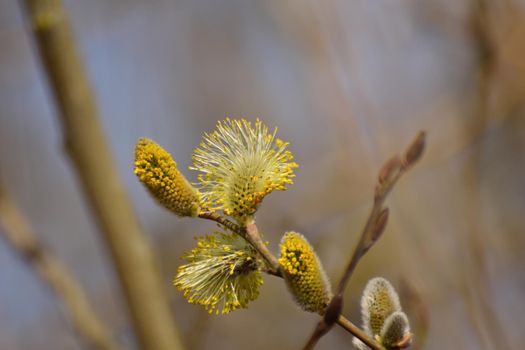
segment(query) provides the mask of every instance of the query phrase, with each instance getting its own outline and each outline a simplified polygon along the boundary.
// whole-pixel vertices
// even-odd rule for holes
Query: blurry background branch
[[[29,223],[16,206],[12,198],[0,187],[0,218],[1,232],[9,244],[33,269],[49,286],[64,305],[71,318],[74,327],[83,340],[95,349],[104,350],[117,350],[118,346],[113,341],[108,328],[95,314],[82,288],[74,278],[69,270],[54,256],[48,251],[38,239]]]
[[[463,285],[468,313],[478,337],[478,341],[485,349],[502,348],[510,348],[505,332],[494,309],[487,269],[486,257],[490,239],[483,224],[483,217],[479,215],[484,211],[479,190],[482,186],[481,162],[483,155],[483,142],[475,142],[472,154],[464,169],[467,194],[465,209],[468,227],[465,239],[465,247],[468,254],[468,263],[464,264],[463,272],[464,274]],[[497,79],[498,65],[498,53],[493,31],[491,27],[491,3],[486,0],[471,0],[470,5],[469,27],[477,64],[474,77],[474,94],[468,115],[473,125],[469,124],[465,127],[466,137],[472,137],[473,130],[481,130],[486,133],[493,112],[491,109],[495,83]]]
[[[60,0],[25,0],[25,8],[43,64],[43,69],[49,79],[51,91],[57,102],[58,115],[63,127],[66,150],[76,169],[78,178],[108,246],[120,279],[130,312],[137,337],[143,349],[152,350],[174,350],[182,347],[170,310],[153,254],[143,234],[119,176],[101,125],[93,96],[75,44],[67,16]]]

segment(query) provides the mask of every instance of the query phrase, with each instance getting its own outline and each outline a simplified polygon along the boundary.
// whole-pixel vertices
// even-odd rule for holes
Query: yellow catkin
[[[250,302],[256,299],[259,294],[259,288],[263,281],[259,268],[256,251],[241,236],[216,232],[197,239],[197,247],[186,253],[182,258],[188,263],[180,266],[173,282],[176,287],[182,291],[189,303],[203,305],[209,313],[225,314],[240,308],[246,308]]]
[[[303,235],[295,232],[286,232],[281,241],[279,263],[284,273],[284,277],[290,290],[299,306],[305,310],[322,314],[326,308],[330,300],[332,295],[329,283],[321,263],[312,247],[307,241]]]
[[[192,169],[201,172],[198,178],[204,205],[211,210],[223,210],[226,215],[230,215],[240,220],[255,213],[263,199],[266,195],[275,190],[285,190],[287,185],[293,184],[294,170],[298,165],[294,162],[292,153],[286,149],[289,144],[275,138],[276,130],[270,133],[267,127],[258,119],[253,124],[245,119],[237,120],[228,118],[217,123],[217,130],[209,134],[205,134],[201,143],[194,152]]]
[[[137,142],[135,150],[135,156],[134,171],[138,178],[146,187],[155,199],[165,207],[180,216],[196,216],[199,212],[200,196],[198,190],[192,186],[177,168],[177,166],[171,155],[155,142],[146,138],[142,138]]]

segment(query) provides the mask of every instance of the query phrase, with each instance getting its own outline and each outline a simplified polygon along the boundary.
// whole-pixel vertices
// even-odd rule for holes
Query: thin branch
[[[385,228],[388,218],[388,208],[384,208],[383,205],[388,195],[401,176],[414,165],[421,156],[424,150],[425,142],[425,132],[420,132],[415,139],[409,146],[402,157],[395,156],[384,164],[379,174],[378,181],[375,190],[373,206],[359,240],[331,301],[322,320],[320,320],[313,333],[310,337],[304,349],[312,349],[324,334],[328,333],[333,326],[339,319],[343,306],[343,294],[349,280],[359,261],[381,236]],[[377,347],[372,349],[381,349],[381,346],[375,341]]]
[[[368,336],[365,332],[351,322],[342,315],[337,319],[337,324],[338,324],[350,333],[354,335],[358,338],[369,347],[374,350],[384,350],[384,347],[379,344],[373,339]]]
[[[239,225],[231,221],[225,217],[215,212],[202,212],[198,214],[198,217],[209,220],[217,222],[220,225],[230,230],[231,231],[236,233],[244,237],[246,233],[244,229]]]
[[[89,83],[75,43],[67,15],[60,0],[24,0],[23,4],[42,63],[42,67],[50,83],[50,90],[57,103],[59,121],[62,125],[67,153],[72,161],[85,196],[99,226],[100,232],[108,247],[119,277],[135,331],[142,350],[171,350],[183,348],[170,309],[158,268],[151,249],[144,236],[118,173],[116,165],[99,120],[99,116]]]
[[[266,261],[269,267],[274,271],[280,271],[279,263],[275,256],[271,253],[264,242],[263,242],[256,225],[253,220],[248,222],[246,228],[246,237],[251,244],[256,248]]]
[[[33,269],[39,276],[56,294],[57,298],[63,302],[77,332],[92,348],[102,350],[115,350],[119,348],[108,332],[108,327],[98,318],[83,289],[63,263],[50,253],[37,238],[33,229],[8,195],[0,188],[0,223],[3,227],[2,233],[9,244]]]
[[[267,273],[277,276],[281,276],[281,274],[278,262],[274,255],[270,252],[265,243],[263,242],[253,219],[248,223],[245,228],[229,220],[220,214],[213,212],[202,212],[197,215],[201,218],[211,220],[216,222],[220,225],[241,236],[255,248],[267,263]]]
[[[335,295],[342,295],[357,264],[362,257],[381,236],[388,220],[388,208],[383,208],[383,205],[388,195],[401,177],[419,158],[423,152],[425,140],[425,132],[420,132],[412,143],[401,160],[398,156],[395,156],[385,163],[379,174],[378,181],[375,191],[373,207],[352,257],[338,285]]]

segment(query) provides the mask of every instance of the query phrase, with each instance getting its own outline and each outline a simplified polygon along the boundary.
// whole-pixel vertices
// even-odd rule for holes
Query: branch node
[[[401,167],[402,163],[400,157],[396,155],[386,162],[381,169],[379,173],[378,179],[379,185],[382,185],[391,180],[397,172],[398,173],[401,169]]]
[[[338,295],[334,296],[330,302],[330,303],[325,312],[324,319],[324,321],[329,328],[330,328],[336,323],[339,318],[341,314],[343,306],[343,300],[342,295],[338,294]]]

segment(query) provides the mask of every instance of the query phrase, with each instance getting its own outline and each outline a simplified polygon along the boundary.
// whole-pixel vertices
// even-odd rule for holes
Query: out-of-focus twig
[[[23,0],[24,6],[42,61],[43,69],[49,79],[51,91],[56,100],[65,140],[65,148],[76,169],[79,181],[109,249],[121,282],[138,340],[142,348],[148,350],[173,350],[182,348],[155,260],[150,247],[144,236],[120,178],[107,141],[100,123],[97,109],[85,71],[80,59],[66,13],[60,0]]]
[[[491,302],[489,283],[487,279],[486,260],[487,245],[486,240],[487,235],[480,221],[479,213],[482,212],[480,194],[480,177],[479,173],[481,160],[483,153],[482,143],[478,142],[470,161],[465,168],[465,186],[467,195],[466,220],[469,226],[466,241],[466,249],[470,262],[464,265],[464,283],[465,299],[470,318],[479,337],[479,341],[485,348],[490,349],[495,347],[510,348],[505,332],[497,318],[497,314]],[[486,130],[489,124],[491,104],[490,100],[497,74],[498,64],[497,47],[494,40],[491,26],[490,3],[486,0],[472,0],[469,27],[473,42],[475,53],[478,59],[477,74],[475,82],[474,98],[470,113],[470,117],[475,125],[469,125],[465,128],[466,137],[470,138],[472,129]]]
[[[2,232],[4,237],[10,245],[54,291],[59,299],[63,302],[71,318],[74,327],[83,340],[95,349],[104,350],[115,350],[119,348],[112,338],[108,331],[108,327],[98,318],[89,302],[85,292],[64,264],[48,251],[37,238],[32,227],[16,206],[12,199],[0,187],[0,224],[3,228]]]
[[[328,332],[339,319],[343,306],[343,294],[349,280],[359,261],[381,236],[388,220],[388,208],[383,207],[384,202],[392,189],[401,176],[414,165],[421,156],[424,150],[425,142],[425,132],[420,132],[415,139],[409,146],[402,157],[396,156],[392,158],[384,164],[379,174],[378,182],[375,190],[373,206],[355,249],[335,292],[323,318],[319,322],[313,333],[309,339],[304,349],[313,349],[316,344],[322,336]],[[382,349],[381,345],[375,342],[373,349]]]
[[[404,302],[403,308],[410,320],[412,332],[417,335],[411,345],[411,350],[423,350],[427,341],[428,333],[430,326],[430,319],[429,308],[427,303],[414,284],[407,278],[404,277],[400,279],[400,297]]]

